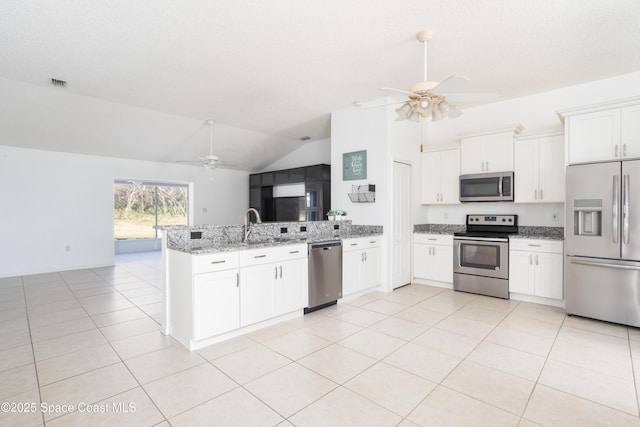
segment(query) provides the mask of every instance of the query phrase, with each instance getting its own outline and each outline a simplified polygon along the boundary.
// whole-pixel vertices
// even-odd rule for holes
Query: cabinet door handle
[[[435,257],[436,253],[436,247],[433,247],[433,254]]]
[[[538,256],[536,253],[535,258],[535,263],[537,267],[539,264],[538,260]]]
[[[367,252],[364,252],[364,259],[366,263],[367,260]]]
[[[429,257],[432,253],[432,248],[430,245],[428,248],[429,252],[428,253]]]
[[[540,200],[543,200],[543,189],[540,189]]]
[[[216,261],[211,261],[211,264],[219,264],[224,263],[227,261],[225,260],[218,260]]]
[[[275,278],[277,281],[278,277],[278,270],[277,266],[274,267],[275,273]]]
[[[533,255],[531,253],[529,256],[529,265],[532,265],[533,264],[533,260],[532,262]]]
[[[236,273],[236,285],[238,289],[239,287],[239,273]]]
[[[616,157],[619,157],[619,147],[617,143],[615,146],[614,152],[614,156]]]
[[[538,189],[534,190],[534,200],[538,200],[537,195],[537,190]]]
[[[626,157],[627,155],[627,149],[626,151],[627,144],[625,144],[627,143],[623,144],[623,157]]]
[[[255,258],[265,258],[266,256],[266,254],[262,254],[264,255],[257,255],[253,257]]]
[[[280,278],[282,278],[282,265],[279,266],[280,274]]]
[[[486,171],[489,171],[489,163],[487,160],[486,165]]]

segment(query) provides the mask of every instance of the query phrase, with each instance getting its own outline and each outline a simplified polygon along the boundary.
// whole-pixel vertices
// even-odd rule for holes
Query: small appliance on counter
[[[567,313],[631,326],[640,327],[640,200],[637,196],[640,185],[640,160],[632,160],[567,166],[566,178],[565,300]]]
[[[466,232],[454,232],[454,245],[453,286],[455,290],[508,299],[509,295],[509,235],[518,232],[517,215],[466,215]]]
[[[459,200],[462,202],[476,202],[499,201],[514,201],[514,196],[513,192],[514,184],[514,172],[496,172],[494,173],[487,173],[460,175],[459,179],[460,185]]]

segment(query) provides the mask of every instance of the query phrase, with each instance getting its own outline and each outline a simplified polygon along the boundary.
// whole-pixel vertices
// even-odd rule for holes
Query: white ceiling
[[[306,135],[316,140],[330,137],[330,112],[386,95],[377,89],[384,86],[405,89],[422,78],[422,47],[414,37],[419,30],[430,29],[435,33],[429,47],[429,80],[442,80],[454,73],[472,78],[460,91],[498,93],[501,100],[633,72],[640,70],[640,2],[636,0],[325,0],[247,0],[235,2],[216,0],[56,0],[1,0],[0,11],[0,144],[166,162],[207,154],[208,149],[207,118],[216,119],[215,152],[245,170],[258,170],[302,144],[297,138]],[[66,89],[49,86],[50,77],[69,81]]]

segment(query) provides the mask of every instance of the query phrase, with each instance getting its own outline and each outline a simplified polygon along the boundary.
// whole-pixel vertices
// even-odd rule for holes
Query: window
[[[150,182],[123,181],[117,180],[114,185],[114,235],[116,239],[154,239],[160,237],[156,226],[169,225],[188,225],[188,186],[184,184],[154,183]]]

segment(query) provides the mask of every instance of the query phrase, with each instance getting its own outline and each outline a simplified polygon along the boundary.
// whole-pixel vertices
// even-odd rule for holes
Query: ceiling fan
[[[446,117],[455,118],[461,116],[462,112],[453,105],[448,102],[444,93],[455,89],[471,79],[467,77],[459,75],[452,75],[442,82],[433,81],[429,81],[427,77],[427,55],[428,43],[432,37],[432,31],[425,30],[418,33],[416,38],[423,44],[424,52],[424,68],[423,81],[413,84],[409,91],[385,87],[380,89],[401,93],[407,95],[409,99],[403,103],[403,105],[396,109],[398,116],[396,120],[398,121],[406,119],[417,122],[422,118],[432,117],[432,121],[437,121]]]
[[[197,160],[179,160],[175,162],[182,163],[191,164],[203,166],[207,169],[211,170],[216,169],[220,165],[231,165],[231,163],[219,159],[217,155],[213,154],[213,127],[216,121],[212,120],[207,120],[206,123],[209,127],[210,151],[208,155],[201,157]]]

